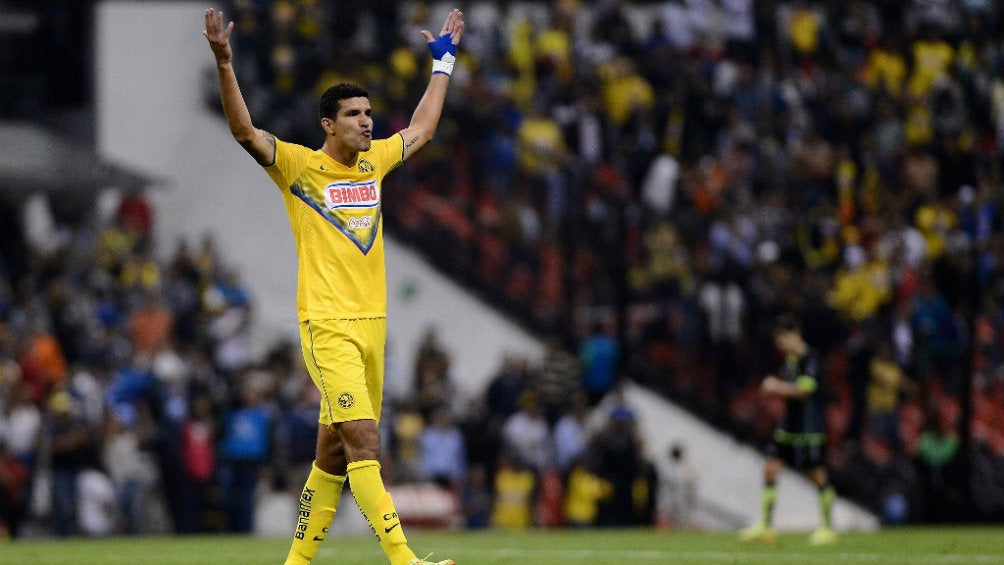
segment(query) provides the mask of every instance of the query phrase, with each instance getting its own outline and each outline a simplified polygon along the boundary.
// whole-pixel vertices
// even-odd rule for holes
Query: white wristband
[[[445,53],[441,59],[433,59],[432,64],[432,74],[441,73],[451,76],[456,61],[456,57],[449,53]]]

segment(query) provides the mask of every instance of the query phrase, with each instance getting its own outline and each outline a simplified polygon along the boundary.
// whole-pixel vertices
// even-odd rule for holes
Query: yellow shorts
[[[347,319],[313,320],[300,322],[301,347],[306,365],[313,381],[321,393],[319,423],[323,425],[354,420],[372,419],[379,422],[381,411],[384,372],[386,333],[386,318],[381,318],[367,319]]]

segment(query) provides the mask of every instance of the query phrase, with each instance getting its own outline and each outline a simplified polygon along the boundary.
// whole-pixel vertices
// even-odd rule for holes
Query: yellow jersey
[[[281,191],[295,241],[298,258],[297,308],[298,320],[382,318],[386,316],[386,272],[381,220],[382,181],[384,176],[403,162],[403,137],[398,133],[390,138],[373,141],[370,150],[360,153],[355,164],[348,168],[321,151],[276,139],[275,162],[264,169]]]

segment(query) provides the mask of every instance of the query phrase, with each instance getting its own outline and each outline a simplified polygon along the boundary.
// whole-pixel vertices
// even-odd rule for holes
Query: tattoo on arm
[[[274,135],[265,130],[260,130],[264,139],[271,147],[271,155],[266,157],[261,161],[258,162],[263,166],[270,166],[275,163],[276,153],[276,140]]]
[[[408,149],[409,147],[413,145],[420,139],[417,135],[409,140],[404,144],[404,149]]]
[[[264,130],[261,130],[264,138],[272,147],[274,151],[276,147],[276,141],[274,136],[270,133]]]

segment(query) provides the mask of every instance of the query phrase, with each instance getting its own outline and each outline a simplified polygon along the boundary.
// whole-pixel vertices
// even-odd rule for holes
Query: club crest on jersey
[[[347,392],[339,394],[337,401],[340,407],[344,409],[351,408],[354,404],[355,401],[353,395]]]
[[[346,182],[329,184],[324,189],[325,204],[329,210],[345,208],[371,208],[379,205],[379,193],[375,180],[359,183]]]
[[[359,172],[366,173],[372,173],[375,169],[374,165],[365,159],[360,159],[358,162],[358,168]]]

